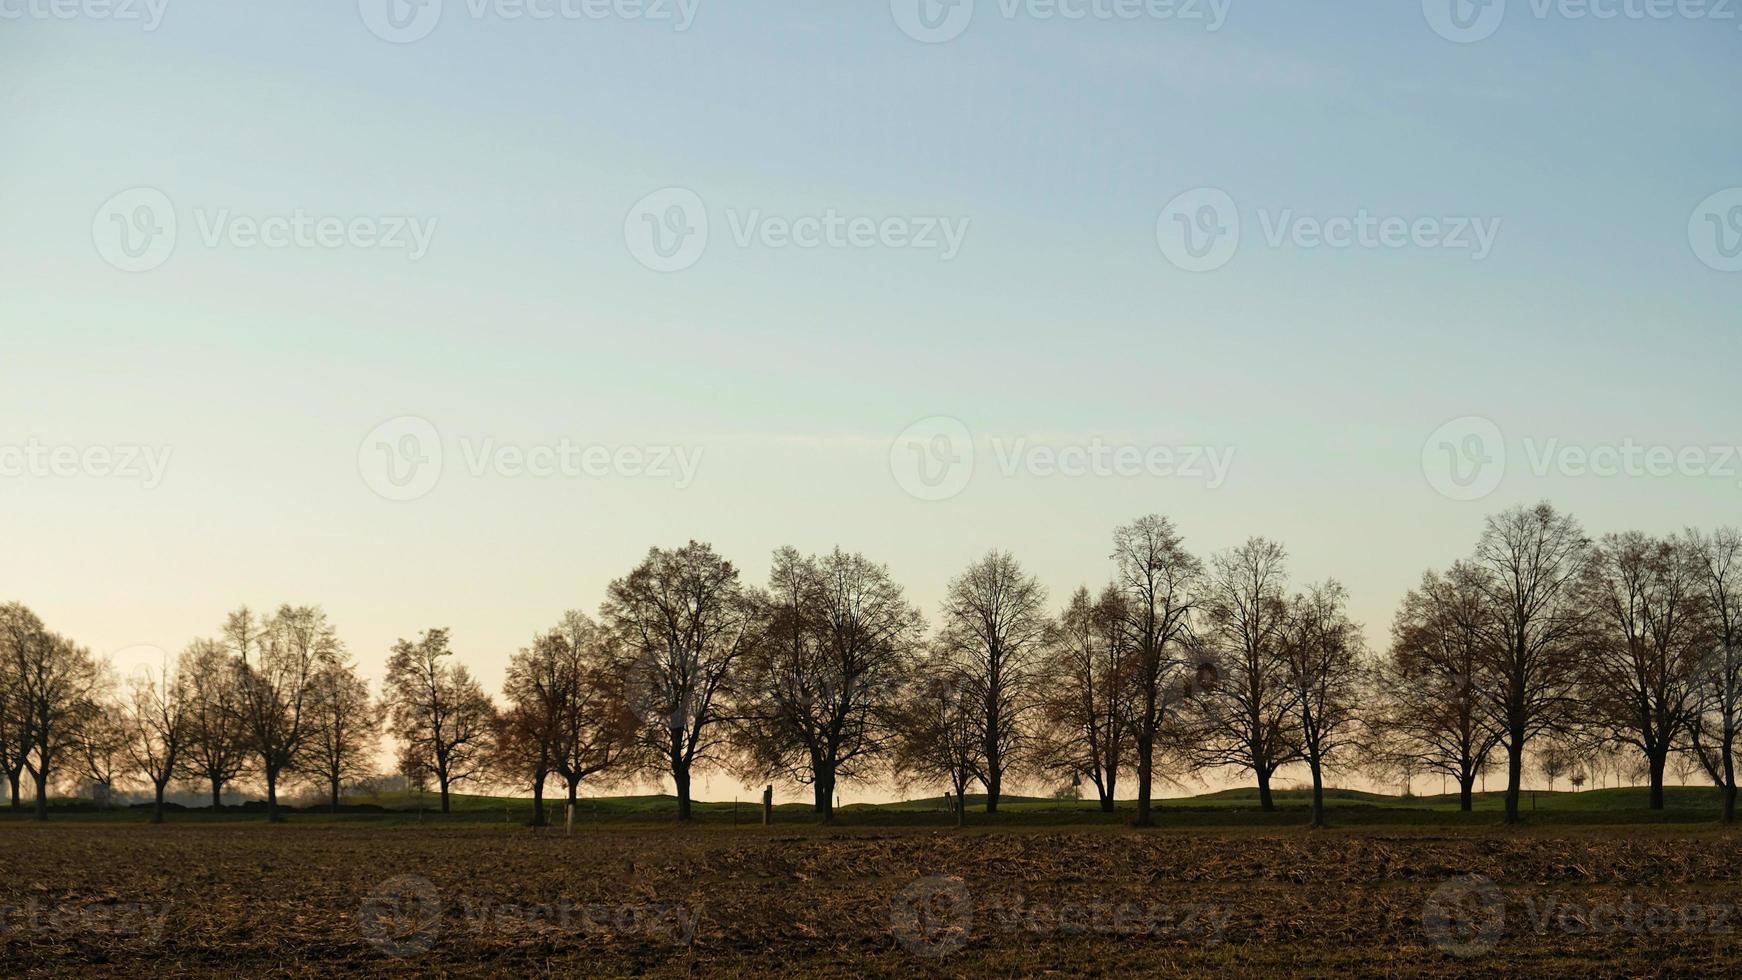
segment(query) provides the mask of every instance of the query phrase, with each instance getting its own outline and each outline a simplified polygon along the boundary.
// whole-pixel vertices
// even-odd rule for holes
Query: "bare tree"
[[[583,780],[602,775],[610,779],[635,768],[635,752],[643,746],[636,738],[640,721],[629,705],[623,658],[613,636],[580,611],[568,611],[553,632],[562,638],[563,646],[557,651],[564,659],[563,670],[574,675],[573,696],[565,699],[557,721],[554,772],[563,780],[570,815],[576,805],[578,789]]]
[[[343,783],[368,778],[374,771],[373,759],[379,744],[384,712],[370,696],[368,683],[351,664],[336,660],[321,667],[311,679],[308,706],[311,728],[303,769],[307,776],[327,790],[331,809],[338,811]]]
[[[986,812],[996,813],[1004,779],[1027,739],[1026,717],[1036,703],[1037,664],[1051,626],[1045,610],[1046,592],[1035,577],[1028,575],[1012,554],[993,550],[950,583],[943,605],[943,622],[938,642],[979,697],[982,744],[977,775],[987,790]]]
[[[633,741],[635,720],[624,702],[622,682],[615,664],[601,650],[602,633],[583,613],[569,612],[557,628],[540,635],[510,659],[504,691],[508,703],[497,719],[495,754],[496,768],[513,784],[534,790],[534,826],[546,825],[543,801],[546,780],[554,773],[565,782],[571,814],[580,780],[607,770],[623,759]]]
[[[774,553],[761,640],[744,662],[739,731],[747,773],[811,786],[817,814],[823,823],[832,823],[837,783],[867,776],[892,746],[895,731],[891,710],[905,682],[923,620],[883,566],[837,548],[831,554],[806,558],[790,547]]]
[[[1458,786],[1461,811],[1472,811],[1475,783],[1505,734],[1491,700],[1481,692],[1494,689],[1495,678],[1489,674],[1493,661],[1482,648],[1487,639],[1480,620],[1486,615],[1486,600],[1469,566],[1455,565],[1446,576],[1428,571],[1417,588],[1406,595],[1393,623],[1391,652],[1377,687],[1373,721],[1389,753],[1408,755],[1419,768],[1449,776]]]
[[[1286,554],[1281,544],[1254,537],[1241,546],[1213,557],[1203,605],[1201,642],[1216,665],[1215,686],[1198,700],[1202,729],[1188,750],[1205,767],[1229,767],[1255,774],[1262,811],[1274,810],[1270,781],[1277,769],[1302,757],[1295,720],[1299,700],[1288,682],[1288,668],[1283,640],[1289,610],[1284,588]]]
[[[1525,753],[1532,738],[1564,728],[1572,705],[1581,645],[1587,635],[1587,611],[1578,593],[1592,545],[1577,521],[1545,502],[1529,507],[1519,506],[1488,518],[1471,564],[1474,586],[1483,594],[1486,612],[1479,620],[1488,673],[1496,682],[1489,694],[1501,722],[1508,763],[1505,822],[1518,822]]]
[[[126,749],[134,767],[151,784],[154,794],[152,822],[162,824],[164,817],[164,795],[167,784],[179,774],[188,731],[187,719],[190,701],[185,677],[166,663],[154,677],[148,670],[130,680],[130,698],[124,709],[122,720]]]
[[[0,657],[8,661],[19,711],[24,719],[18,744],[27,748],[23,760],[36,785],[35,819],[46,820],[49,781],[66,756],[77,751],[82,726],[97,710],[104,674],[88,650],[45,629],[40,619],[24,606],[14,603],[0,606]]]
[[[74,735],[76,770],[92,784],[93,798],[98,804],[107,805],[130,767],[128,723],[123,707],[109,696],[110,679],[106,676],[102,683],[104,692],[95,698],[89,711],[80,718]]]
[[[1696,670],[1697,717],[1690,729],[1692,750],[1723,796],[1723,819],[1726,824],[1735,822],[1737,790],[1735,747],[1738,727],[1742,725],[1742,531],[1726,527],[1709,535],[1690,529],[1684,540],[1699,573],[1705,604],[1707,637],[1710,649]]]
[[[1671,753],[1680,749],[1698,714],[1698,673],[1707,653],[1703,608],[1705,597],[1703,571],[1680,539],[1652,539],[1638,532],[1606,535],[1588,561],[1583,601],[1591,608],[1591,634],[1581,661],[1582,719],[1599,737],[1631,746],[1643,754],[1649,776],[1651,809],[1663,809],[1665,771]]]
[[[249,747],[244,727],[245,718],[237,682],[239,673],[223,641],[204,639],[192,641],[180,656],[176,671],[186,688],[185,737],[181,754],[183,771],[188,778],[210,786],[213,810],[221,807],[223,787],[241,775],[248,761]]]
[[[984,701],[978,684],[960,672],[956,663],[945,655],[927,658],[918,669],[918,676],[908,696],[902,701],[896,713],[899,736],[895,753],[897,778],[904,784],[941,782],[951,789],[957,827],[966,824],[966,789],[982,770]]]
[[[1201,562],[1184,548],[1183,540],[1166,517],[1149,514],[1115,531],[1113,553],[1125,617],[1124,637],[1132,646],[1131,730],[1137,754],[1137,827],[1152,826],[1152,796],[1157,752],[1168,724],[1181,721],[1181,710],[1196,687],[1205,662],[1191,642],[1191,627],[1203,571]]]
[[[10,792],[10,808],[17,811],[21,806],[21,781],[31,749],[29,718],[17,662],[7,652],[4,620],[10,607],[0,607],[0,773],[4,773]]]
[[[387,663],[384,688],[395,734],[404,747],[402,765],[407,763],[432,775],[438,784],[442,813],[450,812],[450,790],[456,784],[482,775],[490,758],[490,741],[495,710],[490,698],[465,666],[451,660],[448,629],[440,628],[425,631],[417,642],[402,639],[395,644]]]
[[[1101,811],[1112,814],[1119,776],[1129,765],[1136,653],[1126,633],[1127,612],[1125,595],[1112,585],[1096,600],[1085,587],[1077,589],[1061,616],[1041,669],[1039,717],[1044,766],[1077,780],[1086,775],[1096,789]]]
[[[724,730],[739,661],[755,644],[759,620],[756,597],[742,586],[737,569],[706,544],[693,541],[675,550],[652,548],[643,562],[622,579],[611,582],[602,616],[630,658],[625,672],[631,700],[642,720],[639,738],[674,782],[680,821],[691,818],[691,780],[694,769],[724,747]]]
[[[302,769],[316,726],[310,702],[313,682],[318,672],[342,659],[343,646],[320,608],[283,606],[265,622],[257,621],[245,607],[230,615],[224,632],[234,658],[236,700],[244,739],[266,785],[268,821],[280,822],[277,789],[283,777]]]
[[[1292,599],[1282,641],[1288,680],[1299,717],[1301,754],[1310,771],[1313,786],[1312,826],[1325,827],[1323,774],[1326,767],[1339,761],[1360,729],[1360,707],[1371,682],[1360,627],[1347,616],[1348,595],[1340,584],[1329,580]]]

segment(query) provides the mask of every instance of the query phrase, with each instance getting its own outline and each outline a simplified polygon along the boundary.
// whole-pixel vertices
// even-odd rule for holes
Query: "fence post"
[[[762,821],[764,826],[770,826],[772,823],[772,813],[773,809],[772,796],[772,786],[768,784],[765,788],[763,795],[763,817]]]

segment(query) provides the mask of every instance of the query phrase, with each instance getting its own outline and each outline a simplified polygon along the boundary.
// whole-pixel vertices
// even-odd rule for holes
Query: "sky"
[[[1526,0],[1312,3],[1247,0],[891,0],[809,5],[703,0],[373,0],[239,5],[210,0],[0,0],[0,593],[127,669],[210,634],[236,605],[321,604],[373,678],[395,640],[438,625],[492,690],[512,652],[573,607],[589,611],[648,548],[706,539],[760,583],[775,547],[858,550],[885,564],[933,620],[948,579],[992,547],[1013,551],[1062,605],[1076,586],[1106,581],[1112,529],[1145,512],[1168,514],[1200,555],[1261,535],[1285,543],[1295,584],[1337,577],[1378,650],[1400,597],[1423,573],[1468,553],[1488,513],[1548,497],[1598,533],[1742,523],[1742,115],[1742,5]]]

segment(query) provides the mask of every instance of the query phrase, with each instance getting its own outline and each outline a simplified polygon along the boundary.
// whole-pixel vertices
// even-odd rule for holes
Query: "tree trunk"
[[[1270,772],[1259,766],[1256,770],[1261,812],[1273,812],[1275,808],[1270,786]]]
[[[986,813],[991,814],[996,814],[1001,790],[1001,766],[995,765],[988,765],[988,777],[985,784],[987,792]]]
[[[330,780],[330,807],[333,813],[337,813],[340,805],[341,787],[341,778],[335,773]]]
[[[268,794],[268,823],[282,822],[282,818],[279,812],[276,793],[277,771],[269,769],[266,774]]]
[[[40,771],[34,774],[36,793],[34,812],[34,818],[39,821],[46,821],[48,816],[47,777],[46,766]]]
[[[222,806],[221,801],[222,780],[215,776],[210,779],[212,794],[212,807],[215,812]]]
[[[449,782],[447,776],[444,774],[438,776],[440,799],[440,812],[444,814],[450,813],[450,803]]]
[[[164,821],[164,793],[165,785],[158,782],[155,786],[155,796],[152,820],[153,824],[162,824]]]
[[[826,775],[820,773],[813,787],[814,792],[815,808],[821,822],[826,825],[834,823],[833,788],[834,784],[832,774]]]
[[[1151,805],[1153,765],[1153,739],[1141,739],[1138,746],[1139,757],[1138,768],[1138,777],[1139,785],[1135,826],[1140,827],[1154,826]]]
[[[1663,810],[1665,806],[1665,771],[1667,760],[1667,748],[1654,753],[1649,760],[1650,796],[1649,808],[1653,810]]]
[[[965,801],[965,784],[958,786],[956,797],[956,826],[959,828],[965,827],[966,804]]]
[[[1460,811],[1465,812],[1473,812],[1473,789],[1476,776],[1472,773],[1460,780]]]
[[[1318,760],[1310,761],[1309,767],[1311,772],[1313,785],[1312,802],[1312,828],[1325,828],[1323,783],[1322,778],[1322,768]]]
[[[21,771],[13,771],[7,774],[10,787],[10,808],[17,811],[21,806]]]
[[[536,777],[534,784],[534,812],[531,826],[541,828],[547,826],[544,804],[544,792],[546,775],[542,773]]]
[[[1519,811],[1523,765],[1523,732],[1518,729],[1513,729],[1508,747],[1508,783],[1505,796],[1505,824],[1517,824],[1520,818]]]
[[[579,776],[566,780],[567,803],[571,811],[576,806],[578,785],[580,781]]]
[[[676,765],[673,772],[674,784],[678,798],[678,820],[683,821],[689,821],[692,816],[692,810],[690,794],[690,773],[687,767],[680,765]]]

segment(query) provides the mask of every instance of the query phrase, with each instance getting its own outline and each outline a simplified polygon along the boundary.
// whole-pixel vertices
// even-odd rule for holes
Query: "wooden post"
[[[763,795],[763,816],[762,821],[764,826],[770,826],[772,823],[773,805],[772,800],[772,786],[768,784],[765,788]]]

